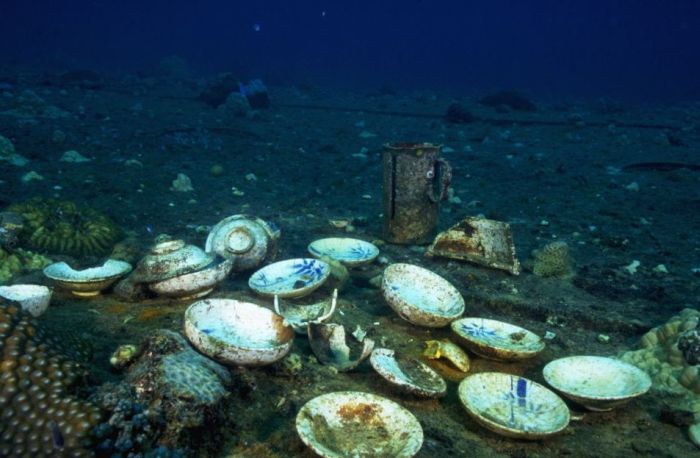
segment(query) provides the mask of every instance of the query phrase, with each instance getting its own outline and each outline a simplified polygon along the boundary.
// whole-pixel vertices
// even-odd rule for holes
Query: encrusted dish
[[[302,441],[317,454],[325,458],[372,457],[408,458],[413,456],[420,450],[423,440],[423,431],[419,422],[410,412],[398,404],[385,398],[369,393],[347,391],[327,393],[312,399],[301,408],[296,417],[296,429]]]
[[[290,298],[301,297],[309,294],[321,286],[328,278],[330,274],[330,267],[327,262],[311,258],[297,258],[277,262],[264,267],[253,274],[249,280],[249,287],[261,295],[271,297],[276,295],[282,298]]]
[[[382,292],[387,302],[394,311],[404,319],[416,325],[428,327],[441,327],[445,326],[462,315],[465,309],[464,300],[458,290],[449,282],[435,273],[415,265],[400,263],[391,265],[385,269],[382,281]]]
[[[363,265],[371,262],[379,255],[379,250],[374,244],[359,239],[334,237],[316,240],[309,244],[308,251],[313,255],[320,258],[326,257],[340,262],[350,267]]]
[[[489,359],[512,361],[525,359],[533,357],[540,353],[545,347],[544,341],[537,335],[523,328],[504,322],[484,318],[468,317],[451,322],[451,327],[456,336],[459,343],[476,354]]]
[[[470,416],[480,424],[491,431],[508,437],[531,440],[542,439],[565,430],[570,420],[569,408],[555,393],[537,383],[516,375],[492,372],[470,375],[459,384],[458,393],[461,402]]]
[[[215,286],[226,278],[233,266],[233,261],[228,259],[217,257],[211,264],[200,270],[174,277],[158,282],[151,283],[147,286],[154,292],[163,296],[177,298],[183,300],[203,297],[212,292]]]
[[[18,302],[23,310],[36,318],[45,312],[49,305],[52,293],[48,287],[40,285],[28,284],[18,284],[7,286],[0,286],[0,296],[8,300]]]
[[[288,354],[292,346],[294,335],[293,329],[284,323],[284,319],[270,310],[255,304],[231,299],[205,299],[196,302],[189,306],[185,313],[184,322],[185,335],[196,348],[207,356],[226,364],[244,366],[260,366],[276,362]]]
[[[594,356],[572,356],[555,360],[546,365],[543,370],[544,379],[556,390],[566,397],[594,411],[608,411],[646,393],[651,388],[651,379],[646,372],[626,362],[613,358]]]
[[[193,245],[188,245],[182,240],[167,240],[155,244],[146,255],[140,260],[131,276],[134,283],[148,283],[157,282],[200,270],[211,264],[214,259],[214,254],[207,253]]]
[[[428,366],[415,358],[397,358],[395,351],[387,348],[376,348],[370,356],[370,363],[374,370],[385,380],[400,390],[418,396],[431,398],[445,396],[447,387],[445,380],[436,372]]]
[[[120,278],[130,272],[132,268],[130,264],[125,262],[112,259],[108,259],[105,263],[100,266],[79,270],[72,269],[66,262],[60,262],[52,264],[43,269],[43,274],[54,282],[61,288],[69,291],[76,296],[83,297],[89,297],[96,296],[103,290],[109,287]]]

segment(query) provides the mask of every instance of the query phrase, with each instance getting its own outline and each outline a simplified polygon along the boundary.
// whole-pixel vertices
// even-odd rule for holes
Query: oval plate
[[[373,261],[379,254],[379,250],[374,244],[359,239],[349,238],[324,238],[312,242],[308,247],[308,251],[313,255],[317,257],[326,257],[333,259],[351,267],[369,263]]]
[[[545,387],[537,383],[515,375],[493,372],[488,372],[468,376],[460,383],[458,391],[460,400],[470,416],[487,429],[508,437],[533,440],[546,438],[565,429],[570,421],[569,409],[561,398]]]
[[[458,339],[466,348],[483,357],[498,360],[520,360],[534,357],[545,348],[545,343],[539,336],[523,328],[504,322],[483,318],[469,317],[457,320],[451,323],[451,327]]]
[[[330,274],[330,267],[326,262],[311,258],[297,258],[277,262],[264,267],[255,272],[249,279],[249,286],[258,294],[269,297],[276,295],[283,298],[301,297],[311,293],[322,285],[328,278]]]

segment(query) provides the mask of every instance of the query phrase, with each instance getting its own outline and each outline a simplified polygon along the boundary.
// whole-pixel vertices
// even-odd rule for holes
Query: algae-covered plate
[[[370,357],[370,363],[374,370],[385,380],[402,391],[422,397],[441,397],[445,395],[447,387],[445,380],[431,368],[422,362],[414,358],[397,357],[395,351],[387,348],[378,348],[373,351]]]
[[[543,374],[545,379],[554,389],[570,399],[593,411],[606,411],[614,408],[646,393],[651,388],[651,379],[646,372],[626,362],[612,358],[596,356],[571,356],[552,361],[544,367]]]
[[[469,375],[460,384],[458,390],[459,398],[469,415],[484,427],[494,432],[508,437],[533,440],[546,438],[565,429],[570,421],[569,409],[561,398],[545,387],[537,383],[516,375],[492,372]]]
[[[357,266],[371,262],[379,255],[379,250],[374,244],[359,239],[349,238],[336,237],[320,239],[312,242],[308,247],[308,251],[313,255],[317,257],[326,257],[340,262],[348,266]]]
[[[68,290],[76,296],[83,297],[89,297],[98,295],[101,291],[109,287],[117,280],[131,271],[132,267],[129,263],[109,258],[106,262],[99,266],[80,270],[76,270],[71,267],[65,262],[60,262],[54,263],[44,268],[43,272],[45,276],[56,283],[60,288]]]
[[[308,258],[297,258],[277,262],[264,267],[255,272],[249,279],[249,286],[260,295],[271,297],[276,295],[283,298],[301,297],[311,293],[318,288],[328,279],[331,270],[329,264],[318,259]]]
[[[388,304],[399,316],[413,324],[429,327],[440,327],[445,326],[462,315],[465,308],[465,302],[458,290],[450,283],[440,276],[424,268],[414,265],[402,263],[397,263],[387,267],[384,272],[382,282],[382,292]]]
[[[489,359],[514,361],[534,357],[544,349],[545,343],[540,337],[528,330],[508,323],[484,318],[469,317],[459,319],[451,323],[451,327],[461,344],[478,355]]]
[[[312,399],[301,408],[296,418],[296,429],[302,441],[317,454],[325,458],[365,457],[392,458],[406,458],[414,456],[422,446],[423,438],[423,430],[417,419],[407,410],[395,402],[370,393],[347,391],[327,393]]]
[[[225,364],[245,366],[260,366],[272,363],[281,359],[289,353],[293,344],[294,330],[284,322],[283,318],[268,309],[252,303],[229,299],[204,299],[191,304],[185,312],[184,321],[185,334],[192,344],[202,353]]]

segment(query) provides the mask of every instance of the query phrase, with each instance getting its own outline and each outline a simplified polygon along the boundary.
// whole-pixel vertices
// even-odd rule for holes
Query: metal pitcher
[[[389,243],[408,244],[426,244],[430,242],[438,223],[440,201],[446,197],[452,174],[452,168],[440,155],[441,146],[428,143],[390,143],[384,145],[383,162],[383,197],[384,219],[384,237]]]

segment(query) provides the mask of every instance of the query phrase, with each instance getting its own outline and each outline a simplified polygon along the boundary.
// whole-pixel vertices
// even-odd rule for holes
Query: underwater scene
[[[3,0],[0,4],[0,457],[214,458],[335,457],[700,457],[700,3],[693,1],[416,0],[296,1],[77,0],[69,2]]]

